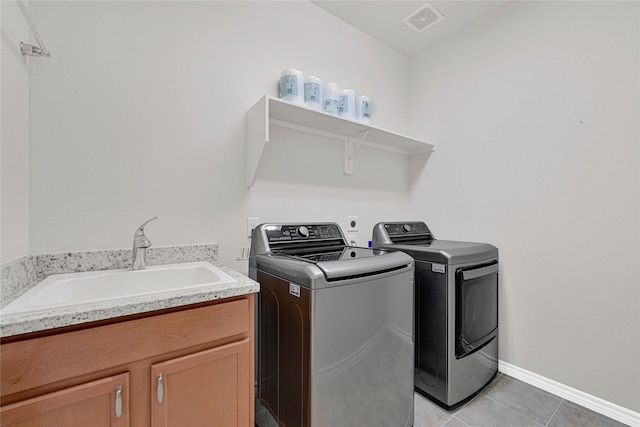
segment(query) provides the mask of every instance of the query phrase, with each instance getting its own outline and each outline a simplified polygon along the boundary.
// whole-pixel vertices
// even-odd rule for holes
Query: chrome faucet
[[[142,270],[146,268],[146,248],[151,247],[151,242],[144,233],[144,228],[146,224],[153,220],[157,219],[157,216],[146,221],[140,226],[136,230],[134,234],[133,242],[132,257],[132,270]]]

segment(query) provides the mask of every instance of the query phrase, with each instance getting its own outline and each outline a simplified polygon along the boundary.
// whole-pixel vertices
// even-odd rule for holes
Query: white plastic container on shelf
[[[342,117],[349,119],[355,119],[356,115],[356,107],[355,92],[350,89],[346,89],[341,92],[340,96],[339,115]]]
[[[284,69],[280,75],[280,98],[291,102],[300,103],[304,103],[303,73],[295,69]]]
[[[369,97],[365,95],[358,95],[356,98],[356,120],[367,124],[371,124],[371,101]]]
[[[340,94],[339,86],[333,82],[328,82],[323,84],[323,111],[331,114],[338,115],[339,110]]]
[[[319,78],[314,76],[304,77],[304,99],[305,105],[317,110],[322,110],[323,108],[322,98],[323,92],[322,80]]]

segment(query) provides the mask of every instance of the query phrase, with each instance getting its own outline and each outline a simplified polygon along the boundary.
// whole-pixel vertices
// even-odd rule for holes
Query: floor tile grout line
[[[456,417],[456,415],[453,415],[449,420],[442,425],[442,427],[446,427],[446,424],[450,421],[455,418],[457,421],[463,424],[464,424],[464,426],[472,427],[472,426],[461,419]]]
[[[520,384],[528,388],[541,393],[543,394],[547,394],[561,399],[564,400],[564,399],[551,392],[544,390],[536,386],[527,383],[521,380],[519,380],[513,377],[511,377],[505,374],[502,375],[504,375],[506,379],[510,380],[517,384]]]
[[[623,426],[627,425],[622,422],[608,416],[595,411],[580,404],[567,399],[562,399],[566,404],[588,412],[588,413],[592,414],[596,417],[608,423],[614,422],[622,424]]]
[[[451,416],[440,426],[443,427],[450,421],[454,418],[459,421],[468,426],[470,425],[459,418],[456,418],[457,413],[458,414],[476,398],[478,396],[473,396],[475,397],[466,402],[458,408],[456,408],[455,412],[451,414]]]
[[[455,412],[454,414],[450,414],[447,410],[441,407],[427,398],[423,396],[422,396],[414,390],[414,396],[417,396],[422,399],[429,403],[429,404],[434,406],[438,410],[446,413],[450,416],[438,427],[444,427],[451,419],[455,417]]]
[[[545,425],[533,419],[526,415],[519,412],[514,409],[510,408],[507,406],[485,395],[482,396],[486,398],[506,409],[531,421],[535,423],[540,426],[544,426]]]
[[[490,391],[494,386],[494,385],[498,383],[505,374],[498,372],[496,376],[482,389],[478,395],[481,395],[486,396],[488,391]]]
[[[505,374],[501,373],[501,377],[512,382],[517,385],[522,385],[531,390],[543,394],[547,394],[551,396],[559,399],[558,405],[549,419],[545,424],[545,427],[547,427],[550,422],[553,418],[559,409],[561,404],[566,400],[554,394],[541,389],[537,387],[516,379]],[[499,404],[506,407],[499,402],[488,396],[489,395],[484,392],[490,388],[490,385],[480,394]],[[523,416],[541,425],[541,423],[524,414],[520,414]],[[490,384],[492,385],[497,382],[498,377]],[[513,410],[515,412],[520,413],[520,412]]]
[[[478,394],[455,410],[451,415],[440,427],[444,427],[451,419],[455,418],[467,426],[470,425],[459,418],[456,418],[457,413],[458,414],[467,406],[479,395],[484,395],[485,390],[487,390],[492,384],[496,383],[501,376],[503,376],[503,373],[499,372],[491,382]]]
[[[561,398],[561,400],[556,409],[550,418],[547,422],[545,426],[546,427],[548,427],[551,422],[559,410],[560,407],[565,400],[566,399]]]
[[[450,411],[443,408],[439,405],[433,402],[429,399],[425,397],[414,391],[414,395],[419,397],[435,407],[438,410],[445,413],[449,416],[439,427],[444,427],[451,419],[455,418],[455,415],[461,411],[464,407],[470,403],[470,401],[464,404],[458,408],[456,408],[454,413],[451,413]]]
[[[444,427],[449,421],[455,417],[455,415],[451,415],[441,426],[442,427]]]

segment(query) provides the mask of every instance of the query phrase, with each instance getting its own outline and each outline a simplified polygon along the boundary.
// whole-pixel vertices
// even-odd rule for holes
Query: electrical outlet
[[[246,260],[249,258],[250,252],[250,248],[248,247],[243,247],[238,249],[236,260],[240,261],[241,260]]]
[[[347,232],[350,233],[358,232],[359,224],[359,217],[357,216],[348,216],[347,219]]]
[[[260,218],[258,217],[248,217],[247,220],[247,237],[252,237],[252,235],[253,229],[257,227],[260,223]]]

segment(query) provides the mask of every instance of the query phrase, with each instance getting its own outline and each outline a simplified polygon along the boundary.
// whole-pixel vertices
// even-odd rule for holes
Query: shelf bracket
[[[345,175],[353,175],[353,160],[355,155],[362,145],[368,134],[371,128],[367,128],[363,133],[359,141],[355,143],[355,150],[354,147],[354,143],[349,135],[345,139]]]

